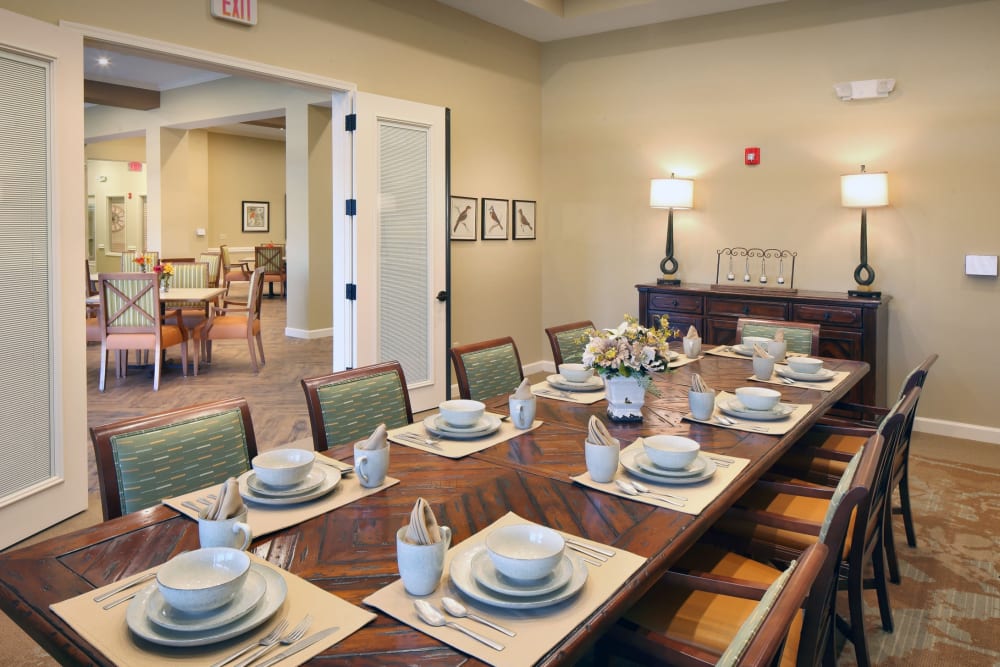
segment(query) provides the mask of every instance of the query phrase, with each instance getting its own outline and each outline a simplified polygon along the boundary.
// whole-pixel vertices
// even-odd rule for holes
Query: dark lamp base
[[[881,299],[881,291],[857,290],[849,290],[848,295],[852,297],[857,297],[875,299]]]
[[[657,278],[657,285],[680,285],[682,280],[673,278]]]

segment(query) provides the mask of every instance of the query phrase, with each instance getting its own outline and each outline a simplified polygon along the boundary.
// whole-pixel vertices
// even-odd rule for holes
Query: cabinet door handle
[[[673,307],[678,307],[679,303],[679,301],[675,299],[672,303]]]
[[[827,312],[824,312],[823,320],[828,321],[831,319],[831,314],[828,310]]]
[[[750,309],[748,305],[744,305],[742,311],[744,315],[748,315],[750,311]]]

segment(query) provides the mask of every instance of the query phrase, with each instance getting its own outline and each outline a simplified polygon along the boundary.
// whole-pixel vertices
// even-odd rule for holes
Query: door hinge
[[[357,299],[356,292],[356,284],[348,283],[346,286],[346,299],[353,301]]]
[[[351,216],[355,216],[357,213],[357,203],[356,199],[347,199],[346,202],[346,215]]]
[[[347,114],[345,117],[345,130],[349,132],[356,131],[357,125],[357,114]]]

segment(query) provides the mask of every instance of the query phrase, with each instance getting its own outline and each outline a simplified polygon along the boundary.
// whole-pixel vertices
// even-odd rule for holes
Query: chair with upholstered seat
[[[175,262],[171,264],[173,268],[173,274],[170,280],[170,286],[178,288],[208,288],[209,274],[209,267],[207,263],[201,262]],[[210,307],[207,302],[197,301],[172,302],[172,307],[180,309],[186,329],[193,330],[207,319]]]
[[[595,329],[593,323],[589,321],[580,321],[548,328],[545,329],[552,350],[554,363],[557,371],[560,364],[565,363],[581,363],[584,350],[589,339],[587,333]]]
[[[122,272],[151,272],[154,266],[159,263],[159,251],[149,251],[142,253],[138,253],[133,250],[122,252],[120,258]],[[140,256],[144,258],[144,263],[141,264],[135,261]]]
[[[211,363],[213,341],[228,339],[232,340],[241,339],[247,342],[253,372],[259,372],[259,366],[266,364],[261,334],[260,312],[263,283],[262,279],[263,269],[259,267],[250,274],[250,288],[245,302],[226,299],[224,307],[214,307],[212,316],[195,330],[194,337],[201,341],[205,361]]]
[[[413,417],[403,370],[398,362],[392,361],[338,372],[326,375],[302,379],[301,383],[306,396],[312,429],[314,450],[325,451],[331,447],[360,440],[369,436],[382,422],[390,429],[413,423]]]
[[[231,259],[229,249],[225,244],[220,245],[220,256],[222,265],[221,272],[221,284],[225,286],[228,290],[232,282],[248,282],[250,279],[251,271],[247,262],[235,262]]]
[[[162,499],[205,488],[241,474],[250,468],[250,461],[258,453],[248,402],[242,398],[221,401],[171,410],[90,428],[95,454],[104,519],[108,520],[157,505]]]
[[[275,245],[255,246],[255,267],[264,269],[264,281],[268,283],[269,296],[274,297],[273,289],[276,282],[281,284],[281,296],[285,299],[287,282],[284,257],[285,251],[283,246]]]
[[[200,254],[197,260],[199,262],[204,262],[208,264],[208,286],[213,287],[218,287],[220,282],[222,265],[221,256],[218,252],[207,251]]]
[[[461,398],[483,401],[500,395],[512,393],[523,380],[523,371],[516,346],[512,338],[506,337],[476,343],[451,347],[450,354],[455,368]]]
[[[787,351],[815,356],[819,354],[819,325],[806,323],[756,319],[739,318],[737,322],[736,341],[741,341],[743,336],[759,336],[773,339],[778,330],[783,330]]]

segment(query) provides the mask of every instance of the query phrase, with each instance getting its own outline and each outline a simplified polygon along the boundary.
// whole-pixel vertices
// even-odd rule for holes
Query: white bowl
[[[643,438],[643,447],[648,458],[658,467],[669,469],[683,469],[695,460],[700,449],[699,443],[686,437],[667,435],[654,435]]]
[[[485,541],[487,551],[495,568],[502,574],[508,577],[521,580],[533,580],[541,578],[551,573],[561,560],[565,547],[565,542],[562,536],[552,529],[532,524],[520,524],[498,528],[487,535]]]
[[[742,336],[742,343],[745,348],[752,349],[754,344],[761,344],[766,350],[768,343],[773,340],[766,337],[752,336]]]
[[[186,613],[203,613],[217,608],[231,601],[244,585],[252,562],[246,551],[225,547],[214,547],[200,549],[180,554],[161,566],[156,575],[156,582],[161,595],[171,607]]]
[[[742,387],[735,390],[736,396],[745,407],[751,410],[765,411],[770,410],[777,404],[781,397],[780,392],[770,389],[758,387]]]
[[[289,487],[304,481],[311,471],[315,458],[315,452],[307,450],[290,448],[269,451],[258,455],[252,459],[251,463],[258,479],[267,486],[280,487]]]
[[[580,363],[565,363],[558,366],[559,374],[566,380],[570,382],[576,382],[581,383],[585,382],[593,375],[594,371],[592,368],[585,368],[584,364]]]
[[[479,401],[460,399],[443,401],[439,406],[439,411],[441,416],[447,424],[456,427],[470,427],[475,425],[483,416],[485,409],[485,404]]]
[[[808,357],[788,357],[787,362],[792,370],[799,373],[806,373],[815,374],[821,370],[824,362],[822,360]]]

